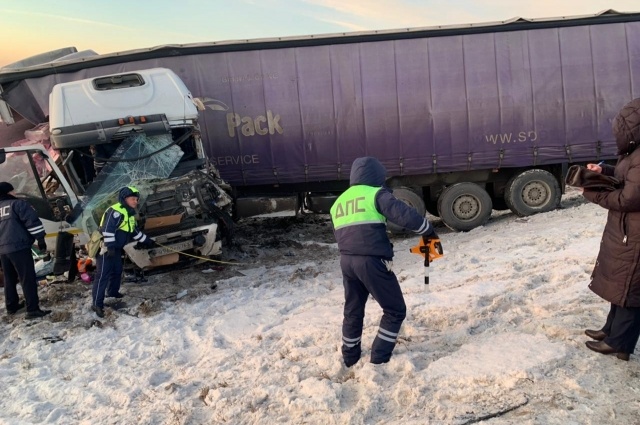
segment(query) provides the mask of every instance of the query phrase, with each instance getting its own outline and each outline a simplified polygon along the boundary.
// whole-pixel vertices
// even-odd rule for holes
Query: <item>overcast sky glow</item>
[[[132,2],[128,0],[64,0],[44,2],[40,0],[0,0],[0,26],[3,37],[0,49],[0,67],[36,54],[64,47],[74,46],[80,51],[90,49],[101,54],[167,44],[180,44],[229,40],[416,27],[506,20],[515,17],[535,18],[595,14],[607,8],[625,12],[640,11],[640,3],[636,0],[548,0],[526,1],[500,0],[250,0],[161,0]]]

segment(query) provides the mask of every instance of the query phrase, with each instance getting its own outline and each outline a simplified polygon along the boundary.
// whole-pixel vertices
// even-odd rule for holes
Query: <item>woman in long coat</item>
[[[613,176],[620,181],[620,187],[612,191],[584,190],[583,194],[586,199],[609,210],[596,263],[592,273],[589,288],[596,294],[611,304],[605,325],[599,330],[585,330],[586,335],[595,340],[586,342],[587,348],[603,354],[615,354],[620,360],[628,360],[635,347],[640,335],[640,149],[636,149],[640,141],[640,97],[625,105],[613,121],[613,133],[616,139],[619,157],[616,166],[588,164],[587,168],[605,175]]]

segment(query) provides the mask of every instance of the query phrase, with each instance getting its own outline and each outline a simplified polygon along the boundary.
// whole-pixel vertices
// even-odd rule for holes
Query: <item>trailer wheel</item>
[[[510,210],[519,216],[527,216],[538,213],[550,211],[557,208],[560,204],[561,192],[557,179],[550,172],[539,169],[528,170],[512,177],[508,183],[505,192],[505,200]]]
[[[393,194],[395,197],[416,210],[421,216],[425,216],[426,212],[425,204],[422,198],[415,192],[409,188],[405,187],[398,187],[393,189]],[[387,222],[387,229],[392,233],[396,234],[403,233],[405,230],[401,227],[391,222]]]
[[[486,190],[474,183],[465,182],[455,184],[444,189],[438,200],[438,209],[440,217],[446,226],[456,231],[467,231],[482,225],[486,223],[490,216],[492,211],[492,202],[490,197]]]

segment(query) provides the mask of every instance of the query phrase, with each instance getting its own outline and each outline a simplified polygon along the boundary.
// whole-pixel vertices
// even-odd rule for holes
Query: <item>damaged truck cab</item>
[[[46,171],[39,173],[36,161],[29,156],[35,185],[33,190],[25,194],[44,219],[45,206],[49,206],[50,227],[82,234],[80,244],[98,228],[104,211],[117,201],[117,192],[124,186],[135,186],[141,193],[137,217],[140,228],[160,244],[159,249],[133,250],[134,242],[123,249],[135,265],[142,270],[153,271],[182,267],[221,253],[221,238],[230,235],[232,224],[230,214],[232,199],[227,193],[229,186],[221,179],[217,170],[207,159],[200,136],[197,105],[188,89],[173,71],[161,67],[75,81],[54,85],[49,101],[49,122],[51,149],[31,146],[4,149],[9,154],[36,152]]]

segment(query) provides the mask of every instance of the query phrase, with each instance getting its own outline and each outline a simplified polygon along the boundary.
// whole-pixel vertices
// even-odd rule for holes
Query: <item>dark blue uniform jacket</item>
[[[421,235],[428,235],[434,232],[433,228],[427,219],[403,202],[395,198],[389,190],[383,187],[385,181],[386,169],[375,157],[363,157],[355,160],[350,173],[350,185],[366,185],[376,187],[382,187],[376,194],[375,203],[376,208],[388,221]],[[381,223],[342,227],[335,231],[336,240],[341,254],[350,255],[359,255],[376,256],[390,260],[393,256],[393,248],[386,232],[386,225]]]
[[[116,210],[112,206],[107,209],[104,214],[100,230],[103,235],[105,246],[112,248],[121,249],[132,240],[143,243],[147,240],[147,236],[138,229],[137,224],[126,231],[119,228],[125,217],[121,213]],[[125,201],[126,197],[133,193],[126,187],[119,192],[119,205],[125,208],[131,217],[135,216],[136,212],[133,208],[128,207]]]
[[[7,194],[5,195],[0,195],[0,255],[7,254],[30,248],[36,240],[44,239],[45,235],[44,227],[35,210],[27,201],[16,198],[11,195]]]

